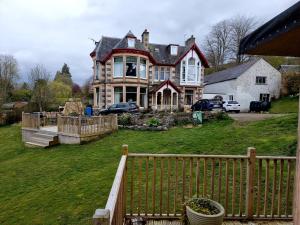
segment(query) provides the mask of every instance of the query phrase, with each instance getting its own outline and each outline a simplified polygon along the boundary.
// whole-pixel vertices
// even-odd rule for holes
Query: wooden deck
[[[246,222],[232,221],[225,221],[224,220],[223,225],[293,225],[293,222],[281,221],[250,221]],[[169,220],[151,220],[147,222],[147,225],[183,225],[183,223],[179,220],[167,221]]]

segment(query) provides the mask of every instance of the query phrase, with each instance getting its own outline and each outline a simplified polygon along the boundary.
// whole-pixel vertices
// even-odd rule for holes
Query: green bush
[[[124,126],[132,125],[132,119],[131,114],[127,113],[124,113],[118,116],[118,124]]]
[[[222,112],[217,112],[214,116],[215,119],[218,120],[232,120],[228,115],[226,112],[220,111]]]
[[[155,127],[160,125],[160,120],[156,118],[152,117],[154,118],[152,118],[147,121],[147,125],[150,127]]]

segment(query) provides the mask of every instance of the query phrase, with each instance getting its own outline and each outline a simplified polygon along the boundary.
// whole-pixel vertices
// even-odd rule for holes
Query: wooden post
[[[247,165],[247,177],[246,196],[246,215],[247,219],[251,219],[253,216],[254,197],[254,185],[255,167],[256,153],[256,149],[252,147],[249,147],[247,153],[248,158]]]
[[[109,225],[110,223],[110,211],[107,209],[96,209],[95,214],[93,216],[93,225]]]
[[[78,133],[80,136],[81,132],[81,115],[79,115],[78,118]]]
[[[122,146],[122,154],[124,155],[128,155],[128,145],[124,144]]]
[[[38,112],[38,116],[37,121],[38,121],[37,124],[37,129],[41,128],[40,127],[40,112]]]
[[[294,200],[294,211],[293,209],[294,224],[300,224],[300,89],[299,91],[299,96],[298,115],[298,143],[297,147],[296,166],[296,172],[295,181]]]

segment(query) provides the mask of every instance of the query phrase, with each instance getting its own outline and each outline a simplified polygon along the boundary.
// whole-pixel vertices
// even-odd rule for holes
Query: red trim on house
[[[150,92],[156,92],[161,88],[166,85],[168,86],[169,85],[173,87],[178,93],[181,93],[181,90],[179,89],[178,88],[175,84],[168,79],[169,80],[167,80],[163,82],[157,87]]]
[[[190,50],[194,50],[198,55],[202,63],[205,68],[209,68],[208,62],[205,57],[196,44],[194,44],[190,47],[191,48],[187,50],[175,63],[176,66],[186,55],[187,55]]]
[[[125,48],[127,49],[114,49],[104,58],[105,59],[99,62],[104,63],[114,54],[119,53],[125,53],[138,54],[146,56],[150,59],[151,62],[156,64],[154,59],[150,53],[149,52],[135,49],[129,49]]]
[[[187,55],[190,50],[194,50],[198,55],[202,63],[202,64],[205,68],[209,68],[208,62],[207,61],[205,57],[196,44],[193,44],[184,54],[180,56],[180,58],[174,63],[176,64],[168,64],[160,63],[156,62],[156,61],[150,53],[151,52],[140,50],[127,48],[125,49],[114,49],[102,60],[99,61],[103,64],[114,54],[117,53],[127,53],[138,54],[143,55],[148,57],[152,63],[158,66],[175,66]],[[96,53],[94,50],[91,54],[90,52],[90,56],[93,57],[97,54]]]

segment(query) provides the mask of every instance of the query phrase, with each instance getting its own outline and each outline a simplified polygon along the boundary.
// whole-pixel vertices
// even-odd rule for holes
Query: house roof
[[[261,58],[255,58],[257,59],[253,59],[245,63],[217,72],[213,73],[209,75],[204,76],[204,83],[209,84],[211,84],[226,81],[238,78],[241,75],[247,70],[255,64]]]
[[[95,48],[90,55],[92,56],[96,56],[96,60],[103,63],[115,52],[127,52],[125,51],[136,53],[141,53],[147,55],[155,64],[168,65],[175,65],[192,49],[198,54],[200,59],[202,63],[205,67],[209,67],[207,61],[202,53],[196,44],[189,46],[181,46],[177,45],[178,47],[178,55],[170,55],[170,45],[159,44],[149,43],[149,49],[146,49],[143,44],[139,39],[136,39],[134,48],[128,47],[127,37],[135,38],[134,34],[130,30],[122,39],[118,38],[108,37],[103,36],[100,41],[96,43],[96,47]]]
[[[175,89],[178,93],[181,93],[180,89],[178,89],[178,87],[172,82],[168,79],[169,80],[166,80],[153,88],[150,92],[154,93],[156,92],[161,88],[166,85],[168,86],[169,85]]]
[[[244,38],[242,40],[240,44],[239,50],[240,54],[263,55],[291,56],[300,57],[299,39],[300,41],[300,1],[292,6],[269,21],[264,24],[260,27]]]

